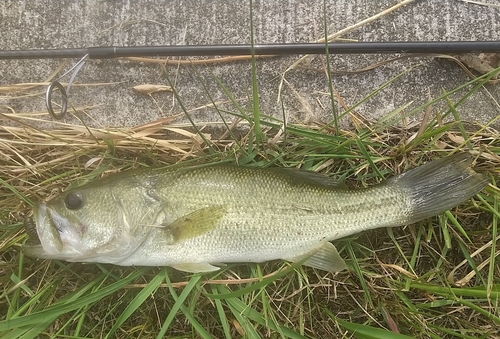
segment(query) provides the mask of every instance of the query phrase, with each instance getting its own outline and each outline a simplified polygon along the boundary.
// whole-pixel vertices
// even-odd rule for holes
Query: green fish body
[[[207,272],[217,270],[219,264],[237,262],[259,262],[282,259],[329,271],[340,271],[346,266],[330,241],[369,229],[406,225],[443,212],[470,198],[481,190],[488,182],[487,178],[471,169],[472,158],[467,154],[457,154],[416,168],[368,189],[352,190],[343,189],[324,176],[316,173],[291,169],[261,169],[226,166],[216,166],[193,169],[167,170],[145,170],[108,177],[66,192],[34,208],[34,220],[26,221],[26,227],[32,238],[24,248],[26,254],[40,258],[84,262],[110,263],[119,265],[170,266],[186,272]]]

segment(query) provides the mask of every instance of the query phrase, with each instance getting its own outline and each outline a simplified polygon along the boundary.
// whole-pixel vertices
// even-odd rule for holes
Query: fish
[[[257,263],[275,260],[283,260],[327,271],[337,272],[346,268],[346,264],[333,244],[333,240],[376,228],[408,225],[444,212],[471,198],[483,189],[489,182],[487,175],[476,172],[472,167],[472,156],[468,153],[458,153],[419,166],[364,189],[348,189],[327,175],[291,168],[257,168],[222,165],[162,170],[146,169],[115,174],[66,191],[48,201],[39,203],[33,209],[33,215],[24,221],[29,238],[23,246],[24,253],[34,258],[63,260],[73,262],[106,263],[124,266],[169,266],[181,271],[193,273],[212,272],[229,263]]]

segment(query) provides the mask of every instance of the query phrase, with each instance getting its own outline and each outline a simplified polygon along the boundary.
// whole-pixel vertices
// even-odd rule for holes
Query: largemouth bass
[[[474,172],[470,155],[461,153],[428,163],[367,189],[349,190],[341,188],[328,177],[312,172],[289,169],[263,169],[217,166],[189,169],[155,171],[151,169],[111,176],[68,191],[45,203],[38,204],[34,209],[32,218],[24,222],[30,238],[24,248],[26,254],[33,257],[80,262],[112,263],[117,265],[168,266],[187,272],[206,272],[218,270],[217,264],[240,262],[261,262],[278,259],[286,260],[329,271],[338,271],[345,268],[344,261],[330,241],[366,230],[410,224],[443,212],[474,196],[488,183],[487,176]]]

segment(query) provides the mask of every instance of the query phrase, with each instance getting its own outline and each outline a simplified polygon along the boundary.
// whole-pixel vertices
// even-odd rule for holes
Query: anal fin
[[[336,272],[344,270],[346,267],[344,260],[340,256],[337,250],[333,244],[324,240],[319,247],[305,254],[300,255],[296,257],[288,258],[282,258],[292,262],[298,262],[303,261],[302,265],[307,266],[326,271]]]

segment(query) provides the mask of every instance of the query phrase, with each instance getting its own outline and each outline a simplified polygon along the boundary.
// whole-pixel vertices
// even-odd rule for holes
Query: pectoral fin
[[[180,271],[182,271],[192,273],[200,273],[211,272],[219,270],[219,267],[214,266],[208,263],[186,263],[182,264],[172,265],[172,267]]]
[[[227,209],[224,205],[216,205],[202,208],[179,218],[164,227],[164,231],[169,233],[172,239],[172,243],[183,241],[200,236],[212,230],[218,226],[221,219],[225,214]]]
[[[311,267],[326,271],[338,272],[345,269],[346,265],[344,261],[340,256],[337,250],[333,244],[325,241],[319,247],[308,253],[291,258],[283,258],[286,260],[293,262],[299,262],[305,259],[305,261],[301,264]]]

